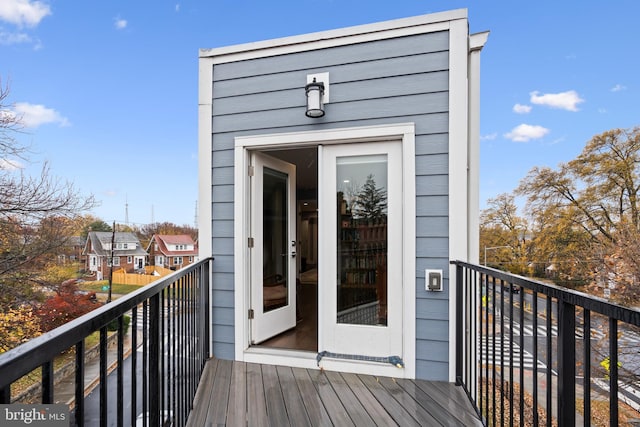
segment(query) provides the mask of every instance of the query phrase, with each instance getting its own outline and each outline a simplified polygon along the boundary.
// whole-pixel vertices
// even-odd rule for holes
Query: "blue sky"
[[[92,212],[107,222],[124,222],[127,204],[129,223],[144,224],[153,221],[193,225],[197,195],[197,106],[198,50],[357,25],[467,7],[471,32],[492,31],[481,57],[481,204],[501,193],[512,191],[533,166],[552,166],[573,159],[593,135],[615,128],[640,126],[640,64],[638,23],[640,1],[466,1],[254,0],[178,1],[152,0],[126,1],[0,0],[0,75],[3,85],[9,84],[15,111],[23,116],[26,127],[18,138],[32,145],[34,152],[26,172],[38,171],[44,161],[49,161],[53,175],[74,183],[81,193],[93,195],[102,203]]]

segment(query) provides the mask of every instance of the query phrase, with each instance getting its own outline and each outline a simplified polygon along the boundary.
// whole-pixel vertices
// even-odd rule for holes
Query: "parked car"
[[[510,285],[503,285],[502,290],[504,292],[510,291],[515,294],[519,293],[520,292],[520,288],[516,285],[512,285],[514,284]]]

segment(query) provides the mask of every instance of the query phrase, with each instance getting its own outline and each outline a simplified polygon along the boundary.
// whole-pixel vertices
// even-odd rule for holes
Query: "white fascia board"
[[[468,252],[468,173],[468,48],[468,25],[466,21],[459,20],[451,23],[449,39],[449,118],[449,259],[466,261]],[[456,345],[455,334],[456,321],[455,317],[457,297],[455,290],[455,267],[450,264],[449,276],[449,381],[455,382],[455,363]]]
[[[405,36],[447,30],[451,21],[461,20],[467,22],[467,9],[453,10],[381,22],[301,35],[210,49],[200,49],[199,58],[212,58],[215,63],[224,63],[319,49]]]
[[[213,65],[210,60],[203,59],[199,60],[198,128],[198,179],[199,183],[198,196],[198,227],[201,238],[199,242],[198,249],[198,258],[203,259],[212,255],[212,176],[211,172],[212,168],[212,80]],[[208,340],[211,354],[213,354],[213,328],[210,328]],[[209,300],[213,302],[213,289],[209,287]],[[209,273],[209,283],[212,283],[212,269]],[[208,307],[210,314],[213,319],[212,307]]]
[[[211,236],[211,228],[212,214],[211,210],[212,196],[212,182],[211,177],[212,159],[212,81],[213,65],[209,59],[201,59],[199,62],[199,81],[198,130],[198,166],[199,170],[198,174],[199,182],[198,226],[202,236]],[[202,258],[208,257],[212,255],[212,243],[210,237],[205,237],[199,241],[199,253]]]
[[[483,32],[469,35],[468,85],[468,124],[468,211],[468,246],[467,261],[473,263],[479,263],[479,203],[480,137],[480,53],[488,38],[489,32]]]

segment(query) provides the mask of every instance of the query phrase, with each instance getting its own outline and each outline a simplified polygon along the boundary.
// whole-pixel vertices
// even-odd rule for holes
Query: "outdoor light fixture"
[[[317,82],[315,76],[312,82],[308,83],[305,87],[306,94],[307,100],[307,105],[306,116],[313,118],[318,118],[324,116],[325,113],[323,107],[323,99],[325,87],[323,82]]]

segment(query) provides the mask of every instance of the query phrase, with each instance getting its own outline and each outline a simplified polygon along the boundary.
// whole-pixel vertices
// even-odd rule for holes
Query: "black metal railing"
[[[99,425],[136,426],[185,425],[205,363],[210,354],[210,325],[209,316],[210,264],[213,258],[207,258],[114,301],[5,353],[0,355],[0,404],[27,402],[11,390],[23,376],[42,370],[35,380],[39,390],[36,404],[69,403],[71,425]],[[75,352],[75,373],[70,374],[74,384],[70,399],[60,402],[56,395],[58,370],[53,367],[58,356]],[[90,358],[85,339],[96,332],[99,336],[96,356]],[[89,365],[97,364],[97,374],[89,373]],[[130,328],[125,333],[128,317],[131,321]]]
[[[640,401],[632,396],[640,393],[640,311],[619,306],[597,297],[503,272],[491,268],[454,261],[456,268],[456,382],[464,388],[486,426],[529,425],[589,426],[596,411],[595,405],[607,406],[608,420],[598,420],[617,427],[621,418],[621,408],[640,411]]]

